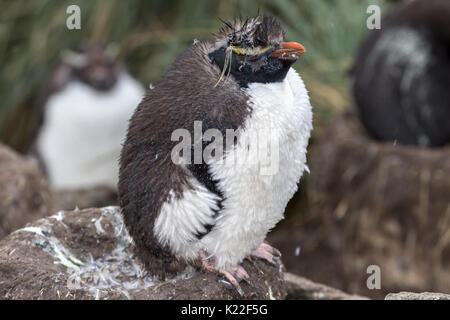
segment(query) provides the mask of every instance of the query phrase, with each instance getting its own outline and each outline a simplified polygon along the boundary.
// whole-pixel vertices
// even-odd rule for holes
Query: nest
[[[427,291],[450,292],[450,147],[435,149],[423,149],[373,141],[367,134],[355,115],[345,114],[332,119],[326,129],[318,135],[309,156],[311,171],[306,196],[291,203],[288,219],[295,230],[281,230],[272,237],[273,244],[281,249],[287,270],[353,293],[379,298],[390,292],[405,291]],[[371,265],[378,265],[381,270],[381,290],[368,290],[366,284],[368,276],[367,267]]]
[[[43,217],[51,213],[53,208],[52,199],[46,180],[36,164],[29,162],[22,158],[12,150],[5,146],[0,144],[0,239],[15,230],[23,226],[27,223]]]
[[[242,282],[243,297],[239,295],[221,275],[211,272],[202,272],[189,267],[179,274],[168,277],[164,282],[152,277],[135,255],[135,247],[124,225],[119,207],[108,207],[99,209],[93,208],[84,210],[60,211],[55,215],[36,221],[4,238],[0,243],[0,299],[65,299],[69,300],[102,299],[116,300],[120,299],[157,300],[213,299],[217,300],[244,299],[285,299],[287,290],[283,279],[282,264],[274,266],[259,259],[254,261],[245,261],[243,265],[250,276],[248,282]],[[310,293],[316,292],[318,288],[310,286]],[[296,286],[297,292],[302,289]]]

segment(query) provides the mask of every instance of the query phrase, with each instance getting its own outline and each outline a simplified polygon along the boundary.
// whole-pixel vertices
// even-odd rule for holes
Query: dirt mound
[[[350,292],[382,299],[388,292],[409,291],[429,291],[450,292],[450,147],[430,150],[377,142],[370,139],[354,114],[346,114],[330,120],[328,129],[319,136],[309,157],[311,172],[306,196],[293,201],[290,206],[291,214],[288,219],[290,227],[275,231],[269,239],[281,250],[287,270]],[[378,265],[381,270],[381,290],[367,290],[366,283],[368,276],[367,267],[371,265]]]
[[[0,241],[0,298],[7,299],[282,299],[287,295],[283,279],[282,266],[274,267],[263,261],[245,261],[244,266],[250,275],[249,283],[241,283],[245,295],[241,297],[221,276],[211,273],[205,273],[190,269],[172,279],[161,282],[148,275],[139,261],[134,257],[132,241],[125,229],[118,207],[108,207],[101,209],[88,209],[80,211],[61,211],[56,215],[41,220],[15,232]]]
[[[46,180],[36,164],[30,162],[24,159],[8,147],[0,144],[0,239],[29,222],[36,220],[45,216],[52,211],[53,204],[51,195]]]

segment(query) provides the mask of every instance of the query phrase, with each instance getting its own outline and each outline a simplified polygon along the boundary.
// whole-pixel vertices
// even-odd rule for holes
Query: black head
[[[116,83],[121,67],[121,63],[117,61],[114,50],[111,50],[111,47],[95,46],[88,46],[76,51],[65,51],[62,58],[65,64],[71,68],[73,72],[72,74],[81,81],[100,91],[106,91],[111,89]]]
[[[249,83],[258,82],[262,83],[277,82],[282,81],[285,77],[290,67],[306,50],[301,44],[293,42],[284,42],[284,37],[285,31],[281,24],[275,17],[265,16],[262,19],[258,17],[244,21],[236,21],[232,23],[225,22],[225,27],[220,30],[216,37],[216,43],[218,48],[209,54],[211,61],[216,64],[222,71],[222,75],[218,82],[229,74],[233,75],[237,82],[243,87],[247,87]]]

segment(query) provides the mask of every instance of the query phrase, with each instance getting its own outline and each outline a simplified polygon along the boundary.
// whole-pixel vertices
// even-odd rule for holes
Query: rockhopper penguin
[[[113,53],[105,47],[91,45],[76,51],[66,51],[62,54],[63,62],[54,73],[46,88],[45,96],[36,108],[41,123],[34,137],[30,153],[38,157],[51,185],[54,189],[75,190],[101,186],[117,190],[118,161],[122,142],[126,134],[127,122],[133,113],[136,106],[145,93],[140,83],[131,76],[120,61],[114,57]]]
[[[238,281],[249,276],[239,264],[247,257],[258,257],[273,262],[278,251],[263,241],[266,235],[282,218],[286,205],[297,189],[297,184],[306,167],[306,151],[312,125],[312,111],[307,91],[301,78],[290,66],[306,51],[304,47],[297,43],[284,41],[284,30],[277,18],[265,16],[225,24],[212,41],[196,41],[181,54],[147,93],[131,119],[120,160],[119,198],[125,223],[134,241],[138,255],[153,274],[163,277],[167,274],[183,270],[186,264],[199,266],[208,271],[219,271],[239,290]],[[204,134],[210,129],[225,135],[230,130],[236,133],[232,140],[223,142],[223,154],[209,161],[175,162],[171,153],[180,140],[173,141],[173,133],[182,128],[195,137],[195,122],[200,122]],[[276,156],[276,170],[264,173],[259,159],[245,157],[256,145],[250,136],[256,133],[256,137],[277,142],[269,153]],[[206,150],[213,140],[204,138],[200,142],[202,150]],[[193,151],[198,143],[194,137],[191,146]]]
[[[353,94],[361,121],[374,138],[387,141],[395,141],[401,144],[425,147],[440,147],[450,143],[450,7],[450,0],[415,0],[405,1],[383,18],[380,29],[371,31],[361,45],[353,69]]]

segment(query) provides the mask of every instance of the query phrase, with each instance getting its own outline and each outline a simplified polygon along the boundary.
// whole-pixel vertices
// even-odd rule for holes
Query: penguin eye
[[[250,47],[244,48],[236,46],[231,46],[232,51],[237,54],[241,55],[252,56],[257,56],[264,53],[265,52],[271,48],[269,47]]]

